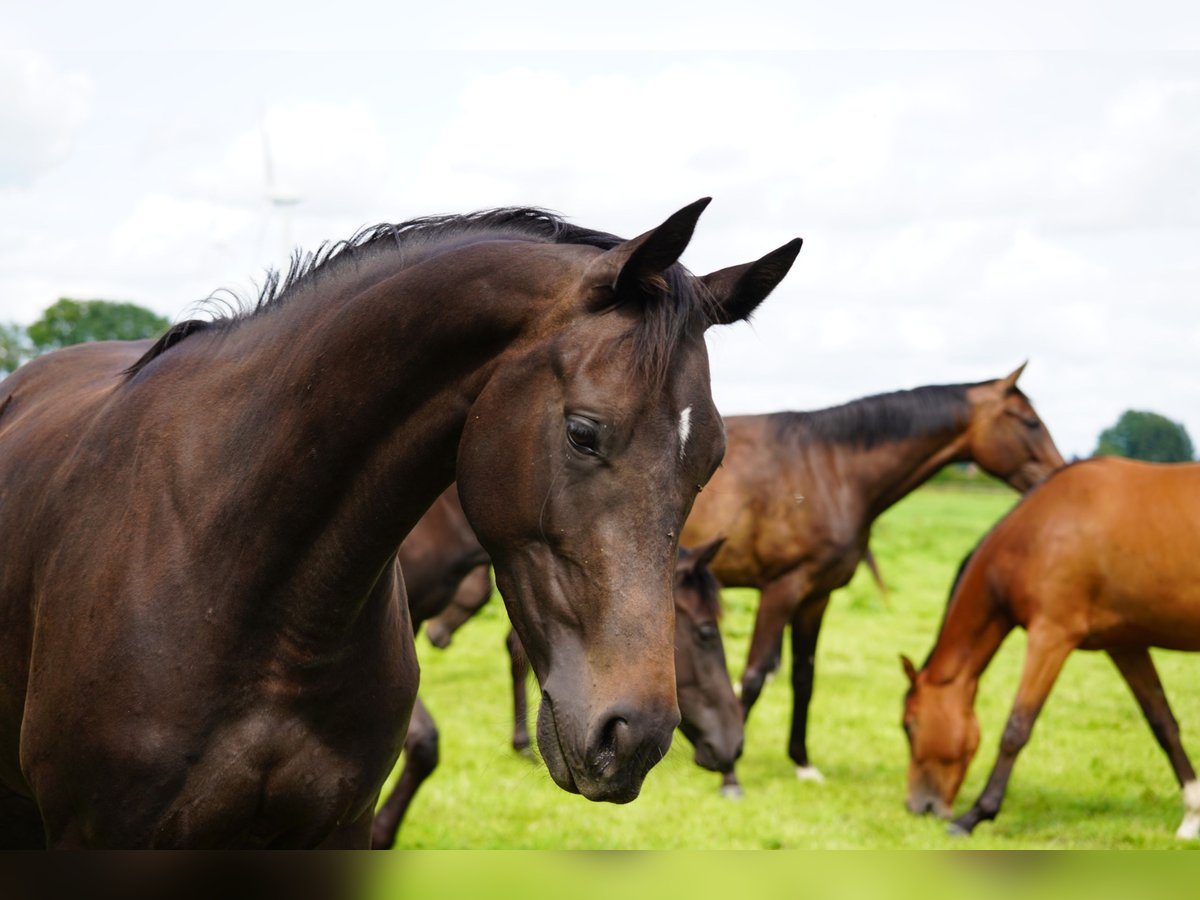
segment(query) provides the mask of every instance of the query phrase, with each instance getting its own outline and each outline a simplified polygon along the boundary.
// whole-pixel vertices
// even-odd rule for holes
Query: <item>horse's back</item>
[[[1063,626],[1086,634],[1083,646],[1105,648],[1129,644],[1200,650],[1200,497],[1200,464],[1157,464],[1106,457],[1078,463],[1058,473],[1033,493],[1000,523],[982,546],[1001,578],[1007,580],[1009,597],[1023,623],[1036,616],[1055,617]]]
[[[710,566],[724,585],[759,587],[804,563],[811,576],[839,586],[849,580],[860,558],[856,552],[865,538],[862,497],[839,477],[834,446],[824,441],[787,439],[780,433],[780,414],[726,416],[727,451],[722,465],[697,499],[683,531],[683,544],[697,545],[720,535],[728,539]]]

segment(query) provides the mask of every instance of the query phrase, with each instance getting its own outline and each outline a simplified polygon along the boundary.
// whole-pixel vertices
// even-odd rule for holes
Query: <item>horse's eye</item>
[[[718,630],[715,624],[709,623],[704,623],[697,626],[696,630],[700,640],[706,643],[712,642],[718,638],[719,634]]]
[[[1010,409],[1005,412],[1016,418],[1025,426],[1031,430],[1037,429],[1041,424],[1040,419],[1035,415],[1028,416],[1019,410],[1015,409]]]
[[[566,433],[568,441],[573,448],[581,453],[592,456],[598,455],[597,443],[599,435],[596,423],[589,419],[580,416],[572,415],[566,418]]]

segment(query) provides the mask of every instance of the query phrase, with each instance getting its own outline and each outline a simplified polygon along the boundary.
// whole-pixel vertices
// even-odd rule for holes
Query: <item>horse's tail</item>
[[[890,608],[890,592],[881,574],[876,558],[868,545],[864,553],[864,561],[879,591],[885,607]]]

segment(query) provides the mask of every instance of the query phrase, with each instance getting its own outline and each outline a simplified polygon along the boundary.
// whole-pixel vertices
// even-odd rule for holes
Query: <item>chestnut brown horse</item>
[[[1028,632],[1026,655],[1016,696],[989,779],[976,803],[950,826],[953,833],[965,834],[998,814],[1012,768],[1068,655],[1075,649],[1106,650],[1130,688],[1182,787],[1186,815],[1176,834],[1181,838],[1200,837],[1200,784],[1181,744],[1178,730],[1148,647],[1200,652],[1200,464],[1165,465],[1106,458],[1072,464],[1024,499],[995,526],[961,566],[934,648],[919,673],[907,657],[901,657],[911,685],[905,700],[903,724],[910,746],[907,795],[908,810],[947,817],[981,737],[973,707],[979,678],[1007,635],[1018,625]]]
[[[408,609],[392,560],[404,536],[456,475],[465,512],[495,566],[500,587],[543,689],[538,738],[546,765],[559,786],[594,800],[629,801],[666,750],[679,717],[675,694],[671,584],[678,533],[696,492],[722,458],[724,433],[710,396],[705,329],[746,317],[783,277],[800,249],[797,240],[756,262],[696,279],[678,264],[706,199],[632,241],[584,229],[538,210],[510,209],[381,226],[297,260],[283,282],[272,278],[254,310],[214,321],[182,323],[156,343],[105,343],[69,348],[28,363],[0,385],[0,531],[6,554],[0,577],[0,841],[11,846],[367,846],[379,789],[400,752],[419,677]]]
[[[724,463],[696,501],[682,534],[684,544],[696,544],[715,534],[727,535],[726,544],[711,564],[724,587],[753,587],[762,592],[741,687],[742,706],[749,714],[776,659],[784,629],[791,625],[793,708],[789,752],[801,779],[822,780],[808,756],[806,733],[819,629],[832,591],[847,584],[865,554],[873,522],[883,512],[950,462],[970,460],[1020,491],[1026,491],[1064,463],[1046,428],[1016,382],[1024,366],[1004,378],[976,384],[940,385],[869,397],[826,410],[726,418],[728,447]]]
[[[741,710],[730,681],[717,623],[720,614],[719,585],[706,564],[720,547],[720,538],[698,549],[680,548],[674,576],[676,685],[681,716],[680,728],[693,745],[697,764],[714,771],[730,771],[742,748],[743,732]],[[481,547],[457,527],[465,522],[452,489],[444,494],[403,543],[397,560],[403,568],[409,560],[418,561],[425,574],[422,581],[411,582],[405,574],[413,616],[447,602],[455,587],[452,583],[455,572]],[[378,849],[391,848],[416,793],[440,763],[440,736],[435,722],[418,696],[404,746],[404,765],[390,796],[378,810],[372,830],[372,846]],[[516,664],[523,666],[519,681],[523,713],[525,684],[528,667],[519,640],[511,630],[507,642]],[[472,571],[464,583],[472,582],[482,572],[482,583],[491,591],[486,566]],[[435,567],[428,562],[440,552],[444,561],[442,577],[431,577]],[[417,595],[421,586],[431,591],[427,596]],[[477,611],[484,602],[474,604]]]

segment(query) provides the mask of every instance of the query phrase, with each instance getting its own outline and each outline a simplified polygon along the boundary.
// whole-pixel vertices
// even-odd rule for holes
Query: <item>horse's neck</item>
[[[946,464],[961,457],[965,428],[951,428],[908,437],[882,441],[869,448],[851,444],[842,444],[833,449],[840,478],[854,487],[862,498],[868,521],[872,521],[887,509],[930,478]]]
[[[311,289],[211,339],[220,357],[206,386],[230,427],[214,438],[227,458],[229,486],[224,502],[233,508],[221,516],[278,536],[270,545],[279,555],[272,563],[282,584],[327,585],[321,615],[338,616],[338,603],[361,603],[404,536],[453,479],[457,445],[471,404],[485,385],[497,359],[533,316],[528,297],[510,296],[511,303],[479,304],[477,295],[445,279],[431,285],[403,272],[361,291],[321,298]]]
[[[973,688],[1006,637],[1014,627],[1014,622],[991,594],[986,583],[986,566],[977,559],[964,572],[952,592],[952,600],[946,611],[935,646],[925,666],[934,683],[964,682]]]

